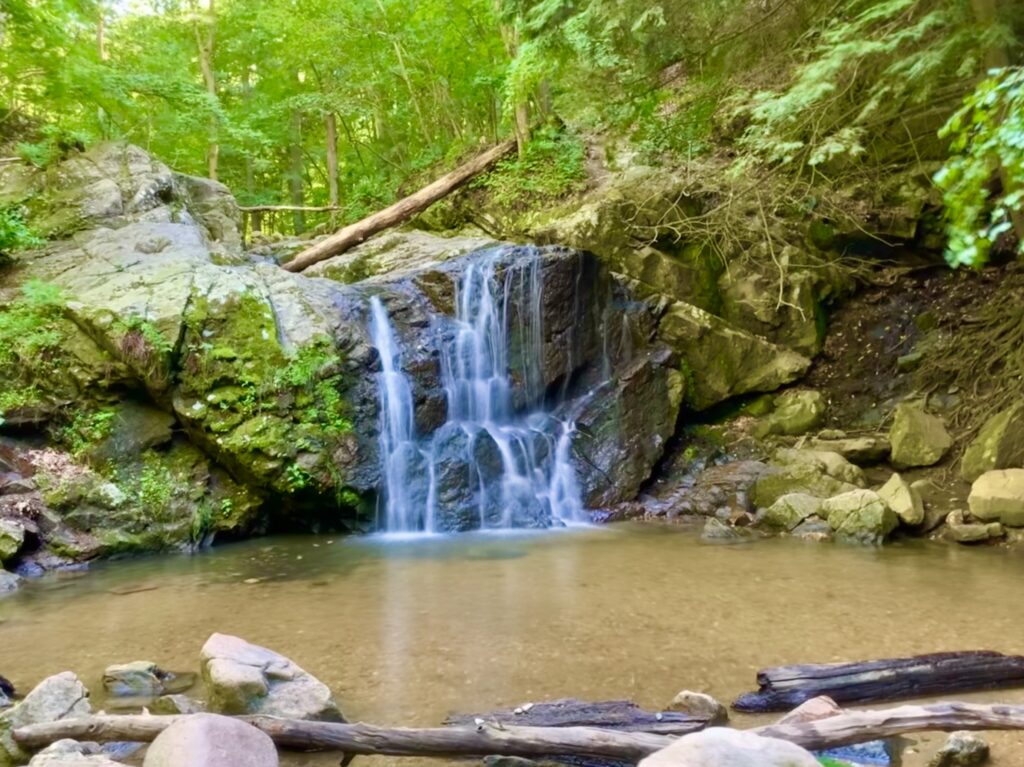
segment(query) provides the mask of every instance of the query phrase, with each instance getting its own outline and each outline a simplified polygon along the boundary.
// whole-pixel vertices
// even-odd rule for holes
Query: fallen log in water
[[[466,726],[475,724],[477,720],[504,725],[539,727],[559,727],[582,726],[633,732],[644,732],[668,735],[680,735],[701,730],[709,724],[707,719],[676,712],[649,712],[642,709],[635,703],[627,700],[590,702],[574,699],[562,699],[554,701],[526,704],[515,709],[505,709],[481,713],[452,715],[445,720],[444,725]]]
[[[391,728],[362,724],[341,724],[258,717],[240,717],[269,735],[280,746],[304,749],[335,750],[350,754],[432,757],[477,757],[495,754],[530,757],[554,754],[636,761],[674,742],[673,736],[585,727],[524,727],[485,723],[477,727],[415,728]],[[768,725],[751,730],[756,734],[784,739],[814,751],[928,730],[1024,730],[1024,705],[986,705],[951,702],[920,706],[911,705],[872,711],[847,712],[817,721]],[[17,728],[13,734],[14,740],[27,749],[38,749],[64,738],[101,742],[120,741],[151,741],[180,716],[127,715],[83,717]]]
[[[1009,656],[994,652],[971,651],[946,653],[849,663],[792,665],[760,670],[757,675],[758,691],[742,695],[732,704],[735,709],[744,712],[787,711],[814,697],[826,695],[841,704],[877,702],[967,691],[1024,685],[1024,656]]]

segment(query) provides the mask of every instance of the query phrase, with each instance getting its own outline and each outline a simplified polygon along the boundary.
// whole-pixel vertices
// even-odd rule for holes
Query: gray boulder
[[[210,708],[220,713],[237,714],[251,713],[285,718],[340,722],[344,720],[327,686],[287,658],[273,651],[247,642],[237,637],[215,633],[205,643],[201,652],[201,671],[208,688]]]
[[[976,734],[968,731],[951,732],[944,744],[928,763],[928,767],[974,767],[985,763],[989,758],[990,749],[988,744],[983,738]]]
[[[804,493],[792,493],[781,496],[770,506],[758,520],[757,525],[766,529],[784,532],[791,532],[806,519],[820,514],[823,503],[823,499]]]
[[[676,695],[666,708],[667,711],[678,712],[707,720],[710,725],[721,725],[728,721],[728,712],[725,706],[715,698],[705,693],[683,690]]]
[[[810,441],[809,446],[813,449],[828,451],[838,453],[850,462],[860,466],[869,466],[884,460],[890,455],[891,447],[888,437],[879,435],[855,437],[827,437],[820,435]]]
[[[952,440],[943,423],[938,417],[928,414],[921,406],[910,403],[901,403],[895,410],[893,423],[889,436],[891,444],[891,463],[898,469],[933,465],[941,460],[948,452],[952,445]]]
[[[164,680],[169,675],[160,669],[156,664],[150,661],[136,661],[131,663],[111,665],[105,670],[103,678],[103,685],[108,694],[114,696],[155,697],[161,695],[164,691]]]
[[[756,508],[768,508],[784,495],[799,493],[825,498],[853,490],[864,482],[860,470],[837,455],[816,451],[784,451],[778,453],[775,460],[783,463],[760,475],[753,487],[751,496]],[[847,481],[856,478],[857,484]]]
[[[971,483],[986,472],[1000,469],[1024,467],[1024,400],[994,415],[985,423],[977,436],[967,448],[961,461],[961,477]]]
[[[823,450],[782,448],[775,452],[772,463],[784,467],[807,466],[836,479],[860,487],[865,487],[866,479],[862,470],[838,453]]]
[[[16,705],[0,713],[0,767],[7,767],[27,761],[30,755],[15,743],[11,731],[27,725],[52,722],[60,719],[90,715],[91,711],[87,690],[74,673],[63,672],[43,680]]]
[[[898,473],[894,473],[886,483],[877,491],[879,495],[900,519],[903,524],[910,526],[918,526],[924,519],[924,504],[919,492],[904,480]]]
[[[63,739],[55,742],[35,755],[28,763],[29,767],[124,767],[123,763],[112,759],[109,755],[105,753],[99,744],[91,742],[80,742],[68,739]]]
[[[809,752],[791,742],[759,736],[750,732],[714,727],[703,731],[682,736],[669,746],[645,758],[639,763],[640,767],[820,767],[819,761]]]
[[[954,510],[948,514],[945,520],[946,526],[945,534],[948,539],[961,543],[973,543],[986,541],[995,538],[1002,537],[1003,533],[1002,525],[998,522],[966,522],[962,510]]]
[[[971,515],[983,521],[998,521],[1009,527],[1024,527],[1024,469],[1006,469],[987,472],[979,477],[973,484],[968,499]]]
[[[825,517],[838,538],[860,543],[875,544],[881,543],[898,525],[898,518],[878,494],[871,490],[857,489],[825,500],[822,505],[822,516]]]
[[[824,396],[821,392],[807,389],[791,389],[779,395],[775,401],[775,409],[758,423],[755,429],[755,436],[764,437],[772,434],[787,435],[800,435],[808,432],[820,425],[825,415],[826,405]]]
[[[184,717],[174,722],[155,739],[147,752],[143,763],[144,767],[277,767],[279,761],[276,749],[270,737],[254,727],[239,720],[224,716],[203,713]]]
[[[149,706],[150,713],[170,715],[204,713],[206,705],[183,694],[170,694],[157,697]]]

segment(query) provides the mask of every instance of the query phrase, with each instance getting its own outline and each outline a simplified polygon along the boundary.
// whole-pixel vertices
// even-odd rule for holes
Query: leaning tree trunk
[[[472,160],[413,194],[386,208],[344,228],[300,253],[282,267],[293,272],[299,272],[318,262],[342,253],[380,231],[402,223],[461,186],[513,151],[516,145],[514,139],[502,143],[477,156]]]
[[[325,116],[326,158],[328,182],[329,204],[330,208],[337,208],[339,203],[338,155],[337,120],[334,112],[328,112]],[[336,213],[332,211],[330,218],[330,222],[333,228],[336,222]]]

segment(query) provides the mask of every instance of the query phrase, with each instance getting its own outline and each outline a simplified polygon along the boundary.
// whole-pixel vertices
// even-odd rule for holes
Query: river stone
[[[978,523],[969,523],[964,520],[964,516],[962,510],[954,510],[946,516],[946,536],[952,540],[961,543],[969,543],[985,541],[994,538],[1003,536],[1003,530],[1000,522]]]
[[[782,466],[808,465],[829,476],[846,483],[860,487],[864,487],[866,483],[865,475],[861,469],[848,461],[841,455],[837,453],[823,450],[782,448],[773,455],[773,463]]]
[[[17,590],[21,579],[17,574],[9,572],[0,567],[0,597]]]
[[[27,767],[124,767],[124,763],[112,760],[103,750],[99,744],[91,742],[80,742],[69,739],[64,739],[55,742],[32,757]]]
[[[803,461],[781,468],[773,468],[759,476],[753,487],[751,498],[756,508],[768,508],[782,496],[794,493],[802,493],[822,498],[826,498],[856,489],[856,485],[836,478],[826,473],[824,465],[813,461]]]
[[[969,731],[958,731],[950,734],[944,744],[928,763],[928,767],[972,767],[983,764],[988,760],[990,751],[988,743],[981,737]]]
[[[201,651],[201,669],[209,694],[210,708],[220,713],[237,714],[251,713],[285,718],[340,722],[344,720],[327,686],[284,656],[234,636],[215,633],[207,640]]]
[[[18,554],[24,544],[25,536],[25,529],[18,521],[11,519],[0,519],[0,564],[10,561]]]
[[[838,453],[852,463],[861,466],[869,466],[884,460],[890,455],[891,445],[888,437],[879,435],[856,437],[827,437],[820,434],[809,442],[809,446],[813,449],[828,451]]]
[[[843,710],[831,697],[822,695],[810,699],[801,704],[783,716],[777,723],[779,725],[800,724],[824,719],[841,714]]]
[[[822,505],[822,514],[839,538],[862,543],[876,544],[882,542],[898,525],[898,518],[877,493],[864,489],[857,489],[825,500]]]
[[[744,527],[733,527],[714,517],[709,517],[705,521],[700,538],[703,542],[719,544],[727,544],[744,543],[750,541],[752,537],[752,531]]]
[[[797,435],[804,434],[818,426],[824,418],[826,406],[824,395],[820,391],[804,389],[794,389],[781,393],[775,400],[775,409],[758,423],[754,432],[757,437],[764,437],[772,434],[789,435]]]
[[[708,726],[721,725],[728,721],[728,712],[725,706],[715,698],[705,693],[683,690],[676,695],[666,708],[667,711],[684,713],[697,718],[707,720]]]
[[[256,728],[237,719],[213,714],[204,713],[187,716],[177,720],[157,736],[147,751],[142,767],[277,767],[279,761],[276,749],[270,737]]]
[[[924,505],[920,494],[897,473],[893,473],[889,480],[877,491],[879,495],[885,502],[897,515],[903,524],[910,526],[919,525],[924,519]]]
[[[154,714],[174,715],[181,714],[192,714],[205,712],[205,705],[201,702],[193,699],[183,694],[171,694],[158,697],[149,705],[149,710]]]
[[[111,665],[104,671],[103,684],[108,694],[115,696],[155,697],[163,693],[164,689],[163,680],[167,675],[154,663],[150,661],[136,661],[131,663]]]
[[[52,722],[64,718],[85,716],[91,713],[87,690],[73,672],[63,672],[43,680],[16,705],[0,713],[0,767],[7,767],[27,761],[30,756],[14,742],[11,734],[13,730],[27,725]]]
[[[889,436],[891,444],[891,462],[897,469],[934,465],[944,457],[952,445],[952,440],[940,418],[927,413],[918,404],[902,403],[895,410],[893,423]]]
[[[703,731],[682,736],[669,746],[645,758],[639,763],[639,767],[820,767],[819,763],[811,753],[790,742],[760,736],[750,732],[721,727],[714,727]]]
[[[1024,467],[1024,401],[1021,401],[991,417],[983,426],[977,436],[967,448],[961,461],[961,477],[971,483],[986,472],[1000,469]]]
[[[823,499],[804,493],[790,493],[779,498],[770,506],[758,520],[757,525],[761,527],[784,532],[792,531],[806,519],[819,514],[823,503]]]
[[[971,515],[983,521],[999,521],[1008,527],[1024,527],[1024,469],[1007,469],[987,472],[977,479],[972,486],[968,501]]]

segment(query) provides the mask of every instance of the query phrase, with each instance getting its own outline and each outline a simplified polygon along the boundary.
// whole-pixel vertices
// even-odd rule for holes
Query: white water
[[[473,526],[483,529],[510,529],[515,527],[575,523],[583,519],[580,491],[570,459],[573,423],[559,421],[544,410],[543,336],[539,258],[525,259],[497,274],[496,265],[500,252],[470,264],[458,285],[453,338],[441,351],[442,379],[447,401],[447,424],[437,431],[450,436],[455,428],[465,434],[464,447],[455,457],[434,439],[417,436],[410,382],[401,369],[401,352],[384,306],[378,298],[372,298],[371,338],[381,357],[379,387],[381,428],[380,441],[383,486],[380,522],[387,533],[440,532],[446,528],[438,487],[445,460],[467,468],[467,482],[474,486],[477,520]],[[488,478],[488,468],[479,464],[481,444],[483,453],[492,448],[500,454],[500,476]],[[516,409],[513,375],[519,383],[521,408]],[[514,306],[518,324],[511,327]]]

